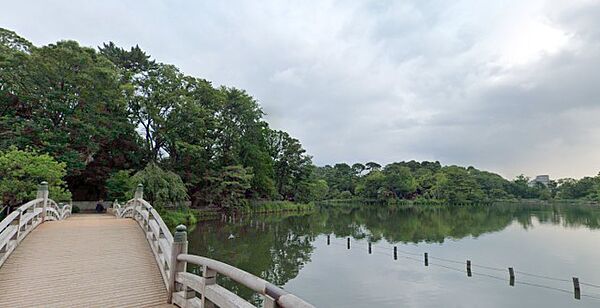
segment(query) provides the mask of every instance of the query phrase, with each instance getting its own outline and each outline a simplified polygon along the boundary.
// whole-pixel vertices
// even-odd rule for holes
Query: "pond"
[[[600,307],[600,247],[600,208],[592,206],[557,206],[522,204],[498,206],[425,209],[406,209],[371,206],[349,206],[321,207],[311,214],[259,215],[240,217],[234,223],[214,221],[200,223],[189,236],[191,253],[207,256],[236,266],[280,286],[319,307]],[[256,295],[232,282],[221,278],[221,283],[247,299],[259,303]],[[581,284],[580,299],[575,299],[572,277],[578,277]],[[508,267],[514,268],[515,279],[511,287]],[[466,260],[471,260],[471,272],[469,277],[466,267]],[[424,253],[428,254],[428,265],[425,266]],[[394,245],[398,251],[394,259]]]

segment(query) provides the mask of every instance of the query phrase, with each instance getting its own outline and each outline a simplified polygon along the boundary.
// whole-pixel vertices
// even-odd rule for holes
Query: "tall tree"
[[[294,199],[294,193],[300,183],[309,177],[311,168],[311,160],[310,156],[306,155],[305,151],[298,140],[291,137],[286,132],[280,131],[269,131],[267,138],[269,145],[269,152],[274,162],[275,180],[277,191],[282,198],[287,199]]]
[[[402,198],[409,198],[415,191],[417,187],[417,184],[411,172],[410,168],[403,165],[394,163],[387,165],[384,169],[384,174],[386,178],[386,185],[388,190],[393,192],[397,197]]]
[[[133,127],[127,120],[127,114],[116,69],[111,63],[92,49],[83,47],[72,41],[64,41],[39,48],[29,48],[27,52],[13,50],[12,56],[2,57],[0,76],[0,125],[4,136],[0,140],[0,148],[14,145],[20,148],[28,146],[51,155],[67,165],[67,183],[74,194],[74,198],[94,198],[101,194],[104,182],[112,171],[121,168],[130,168],[135,162],[136,138]]]

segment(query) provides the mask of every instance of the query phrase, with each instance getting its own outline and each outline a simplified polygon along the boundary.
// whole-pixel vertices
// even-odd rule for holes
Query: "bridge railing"
[[[187,253],[188,245],[186,227],[182,225],[177,226],[174,237],[156,210],[148,202],[143,199],[143,186],[139,184],[134,197],[122,206],[115,202],[111,211],[115,216],[131,218],[136,220],[145,233],[156,260],[168,292],[169,301],[181,307],[250,307],[254,306],[236,294],[217,284],[216,278],[219,273],[253,290],[264,298],[264,308],[285,307],[295,307],[306,308],[314,306],[262,279],[240,269],[219,261]],[[203,277],[187,272],[187,263],[202,266]]]
[[[60,208],[56,202],[48,198],[48,183],[42,182],[38,189],[37,198],[26,203],[7,215],[0,223],[0,268],[13,251],[28,234],[40,224],[47,220],[61,220],[71,216],[71,206],[67,205]]]

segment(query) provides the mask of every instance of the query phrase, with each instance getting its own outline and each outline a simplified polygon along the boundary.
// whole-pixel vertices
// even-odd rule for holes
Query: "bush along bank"
[[[315,206],[313,202],[307,203],[296,203],[288,201],[258,201],[254,202],[250,202],[249,206],[244,207],[236,208],[235,211],[241,213],[267,213],[290,212],[311,212],[315,210]]]
[[[159,209],[158,211],[161,217],[165,223],[170,229],[174,229],[178,225],[182,224],[187,226],[189,229],[197,224],[198,220],[195,215],[194,211],[187,208],[181,208],[179,209]]]
[[[198,222],[219,219],[223,213],[215,209],[197,209],[182,208],[178,209],[163,209],[159,210],[160,215],[167,226],[171,229],[175,228],[178,224],[183,224],[189,227],[195,226]],[[273,213],[296,212],[308,213],[315,210],[315,205],[312,203],[296,203],[288,201],[257,201],[242,207],[237,207],[233,209],[233,212],[240,214],[267,213]]]

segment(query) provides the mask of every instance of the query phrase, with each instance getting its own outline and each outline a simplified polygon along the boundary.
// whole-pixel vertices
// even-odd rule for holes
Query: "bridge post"
[[[136,189],[134,197],[136,198],[143,199],[143,184],[139,183],[141,184],[138,184]]]
[[[42,181],[38,187],[37,196],[38,200],[39,198],[43,199],[43,203],[41,216],[42,218],[42,222],[44,222],[46,217],[46,213],[48,200],[48,184],[46,181]]]
[[[138,206],[141,206],[141,202],[137,201],[137,199],[143,199],[143,184],[139,183],[141,184],[138,184],[135,192],[134,197],[136,200],[134,204],[134,208],[132,212],[132,218],[135,219],[136,219],[136,210]]]
[[[187,233],[187,229],[185,225],[179,225],[176,227],[176,231],[173,238],[173,243],[171,247],[171,256],[169,272],[169,284],[168,297],[169,303],[172,303],[172,297],[174,292],[177,292],[176,283],[176,277],[179,272],[186,272],[187,262],[177,260],[177,256],[180,254],[187,254],[188,248]],[[195,291],[188,293],[188,287],[184,285],[182,290],[186,293],[185,298],[195,297]]]

